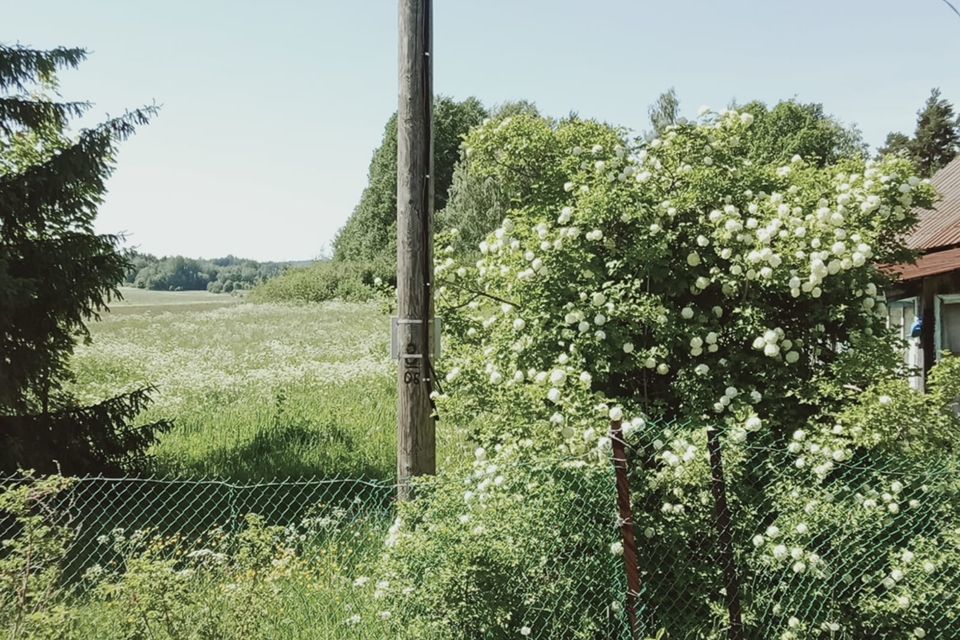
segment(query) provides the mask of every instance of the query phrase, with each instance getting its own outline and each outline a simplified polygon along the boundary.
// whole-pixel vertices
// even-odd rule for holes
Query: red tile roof
[[[931,182],[940,196],[933,209],[923,209],[917,210],[919,220],[918,224],[906,239],[907,246],[924,252],[960,244],[960,155],[932,176]],[[960,262],[956,265],[960,269]]]
[[[915,264],[903,264],[881,267],[886,272],[892,274],[898,274],[901,281],[913,280],[960,269],[960,248],[954,248],[927,253],[921,256]]]

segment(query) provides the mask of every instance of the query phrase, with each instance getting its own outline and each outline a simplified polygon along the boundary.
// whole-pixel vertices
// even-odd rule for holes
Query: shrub
[[[180,537],[159,537],[147,531],[116,531],[100,540],[115,552],[117,563],[89,570],[87,576],[90,593],[77,607],[78,638],[95,637],[179,640],[266,638],[366,637],[371,638],[391,637],[391,620],[380,615],[384,605],[353,586],[351,575],[363,572],[381,528],[361,518],[350,520],[344,511],[331,510],[286,526],[270,525],[260,516],[248,514],[241,529],[231,534],[216,528],[192,544]]]
[[[383,282],[386,278],[382,275],[390,270],[375,263],[364,263],[344,261],[324,261],[306,268],[290,269],[282,275],[258,285],[250,294],[251,300],[261,302],[318,302],[338,299],[338,300],[359,302],[374,299],[378,294],[378,282]]]
[[[397,137],[396,114],[392,114],[386,123],[382,143],[375,151],[369,165],[368,182],[355,209],[334,240],[334,260],[346,262],[396,264],[397,170]],[[444,209],[455,165],[459,157],[462,137],[486,116],[486,110],[476,98],[468,98],[460,102],[448,97],[438,96],[434,105],[434,162],[432,180],[434,187],[435,210]],[[386,278],[390,271],[376,274]]]
[[[60,565],[72,536],[70,529],[54,517],[56,501],[62,492],[70,486],[70,481],[60,477],[52,477],[34,482],[29,473],[21,484],[0,490],[0,522],[8,526],[3,529],[15,531],[17,535],[4,537],[0,557],[0,632],[9,638],[58,639],[71,628],[76,616],[62,601],[63,592]]]
[[[76,524],[63,517],[73,509],[69,499],[72,481],[57,476],[38,480],[29,475],[13,486],[0,489],[0,530],[4,535],[0,564],[0,637],[21,640],[85,640],[89,638],[148,638],[156,640],[239,640],[243,638],[310,639],[320,637],[396,637],[389,616],[383,616],[383,602],[352,586],[352,576],[364,572],[382,529],[382,517],[321,504],[301,521],[284,526],[269,525],[259,516],[247,515],[240,529],[230,533],[216,527],[202,534],[161,536],[150,530],[114,530],[98,538],[95,544],[75,544]],[[99,553],[104,563],[91,566],[80,580],[70,582],[60,569],[79,554]]]
[[[481,453],[467,470],[421,483],[417,500],[403,505],[387,539],[385,556],[376,578],[383,580],[379,595],[405,625],[405,637],[468,638],[515,638],[529,635],[540,638],[583,638],[612,637],[623,621],[620,614],[620,558],[611,553],[616,521],[610,469],[524,463],[514,448],[502,448],[494,464]]]
[[[456,237],[439,252],[438,277],[442,277],[449,325],[465,338],[448,360],[463,376],[452,376],[448,412],[475,417],[524,397],[531,414],[516,429],[540,433],[553,450],[582,451],[568,436],[595,427],[597,402],[621,403],[626,414],[723,423],[742,430],[750,416],[776,415],[778,420],[759,436],[787,434],[811,418],[835,413],[845,400],[818,398],[818,388],[839,375],[833,365],[865,335],[889,342],[881,314],[884,277],[873,265],[908,258],[897,238],[915,223],[910,205],[930,203],[931,188],[912,177],[910,164],[895,159],[878,164],[852,159],[823,169],[798,157],[781,168],[752,162],[740,139],[749,131],[750,113],[711,116],[706,124],[681,126],[638,150],[616,129],[589,121],[555,125],[523,115],[473,132],[466,141],[476,173],[516,174],[516,205],[500,227],[481,244],[482,258],[475,264],[456,264]],[[545,427],[558,411],[567,430]],[[533,172],[543,179],[530,185],[519,177]]]
[[[919,396],[896,378],[901,372],[886,325],[882,291],[887,278],[874,266],[910,258],[898,239],[916,222],[910,207],[929,205],[933,192],[902,160],[872,162],[856,157],[825,165],[796,156],[781,167],[754,160],[746,144],[754,117],[748,112],[705,113],[702,123],[670,128],[659,140],[636,144],[615,128],[591,122],[550,123],[523,114],[474,130],[465,142],[472,174],[498,176],[501,192],[514,194],[508,215],[482,243],[477,263],[461,263],[456,231],[438,252],[437,275],[443,282],[440,310],[456,338],[445,356],[446,385],[437,400],[446,421],[456,425],[490,457],[483,464],[502,466],[505,486],[524,481],[524,472],[500,460],[506,451],[527,463],[569,456],[608,465],[608,421],[623,421],[625,436],[633,448],[635,515],[644,533],[643,559],[658,579],[644,594],[646,610],[674,636],[719,637],[725,619],[706,446],[708,429],[719,428],[734,519],[733,539],[745,586],[745,619],[752,633],[786,640],[842,630],[857,637],[943,628],[936,616],[960,616],[956,600],[934,598],[955,588],[903,564],[904,550],[941,549],[922,566],[954,562],[955,446],[947,437],[958,426],[944,395]],[[412,576],[421,609],[451,612],[451,626],[467,614],[438,595],[475,582],[462,555],[430,550],[427,536],[469,535],[458,519],[472,508],[460,478],[438,479],[426,502],[399,524],[391,557],[395,574]],[[540,587],[524,570],[525,558],[512,566],[528,579],[512,582],[510,572],[493,569],[486,588],[521,603],[538,596]],[[610,506],[606,532],[575,506],[580,495],[567,497],[565,528],[595,532],[589,548],[598,549],[615,537]],[[475,555],[505,543],[522,525],[516,522],[477,546]],[[490,601],[477,626],[517,624],[497,617],[498,603]],[[611,583],[599,564],[581,570],[583,583]],[[498,490],[487,485],[472,498],[495,502]],[[501,507],[502,519],[523,517]],[[884,582],[895,571],[911,578]],[[850,575],[871,587],[850,586]]]

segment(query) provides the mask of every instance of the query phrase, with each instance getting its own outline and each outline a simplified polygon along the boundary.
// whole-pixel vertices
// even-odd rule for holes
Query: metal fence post
[[[729,639],[734,640],[743,640],[742,613],[738,580],[733,549],[730,511],[727,504],[725,481],[722,461],[720,435],[716,428],[710,426],[707,431],[707,439],[712,477],[711,488],[715,505],[715,519],[719,552],[724,578],[724,586],[729,619]]]
[[[617,496],[624,562],[627,581],[626,606],[629,619],[632,637],[637,638],[638,626],[636,603],[640,588],[640,582],[637,551],[631,505],[628,471],[629,471],[622,431],[622,422],[614,419],[611,423],[610,434],[616,479]]]

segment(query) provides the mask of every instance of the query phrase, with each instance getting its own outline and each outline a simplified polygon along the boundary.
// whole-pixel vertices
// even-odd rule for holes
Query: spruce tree
[[[70,136],[68,122],[90,108],[88,103],[58,101],[43,96],[56,90],[56,72],[75,67],[86,58],[86,51],[76,48],[37,50],[18,45],[0,45],[0,472],[28,466],[41,471],[61,470],[74,473],[119,470],[136,464],[165,422],[133,429],[126,424],[149,401],[146,388],[87,407],[78,406],[63,388],[69,378],[68,359],[77,341],[90,338],[85,323],[95,317],[117,296],[128,264],[119,247],[120,237],[95,233],[93,222],[112,168],[117,145],[153,115],[155,107],[134,110]]]
[[[916,129],[912,138],[898,132],[892,132],[888,135],[884,145],[878,151],[879,156],[894,153],[906,156],[914,161],[922,175],[931,176],[948,163],[960,152],[960,116],[955,114],[953,105],[941,96],[940,88],[934,88],[922,108],[918,111]]]
[[[918,114],[917,126],[912,145],[912,154],[922,174],[929,176],[950,162],[957,154],[960,147],[960,121],[954,112],[953,105],[941,96],[939,88],[935,88]]]

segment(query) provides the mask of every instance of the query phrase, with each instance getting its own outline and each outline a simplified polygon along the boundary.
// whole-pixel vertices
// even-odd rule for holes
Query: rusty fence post
[[[707,441],[711,471],[711,488],[715,505],[715,519],[719,556],[723,571],[726,600],[729,618],[729,639],[734,640],[743,640],[744,636],[738,578],[733,550],[731,517],[726,498],[726,487],[722,462],[720,434],[716,428],[710,427],[707,431]]]
[[[617,496],[624,562],[627,581],[626,606],[629,619],[632,637],[637,638],[638,624],[636,605],[640,589],[640,581],[637,550],[630,498],[629,471],[622,431],[622,421],[616,420],[611,422],[610,434],[616,479]]]

